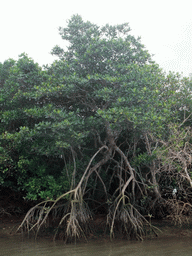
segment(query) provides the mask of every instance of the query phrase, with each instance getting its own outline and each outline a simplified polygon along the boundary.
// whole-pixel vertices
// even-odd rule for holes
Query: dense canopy
[[[66,28],[59,28],[59,32],[63,40],[67,41],[69,45],[65,49],[55,46],[51,53],[57,56],[58,60],[47,66],[41,67],[24,53],[20,55],[18,61],[10,59],[0,64],[0,144],[0,183],[3,188],[10,188],[17,192],[21,191],[26,200],[45,201],[32,210],[27,216],[23,223],[30,217],[37,215],[41,224],[37,231],[42,226],[49,214],[58,209],[57,214],[61,219],[60,225],[66,227],[64,236],[73,238],[88,232],[87,226],[91,215],[101,213],[107,215],[110,234],[119,231],[128,236],[135,236],[141,239],[144,233],[143,224],[149,224],[144,216],[152,214],[156,217],[163,217],[167,215],[174,217],[174,201],[172,197],[172,190],[177,188],[178,198],[181,202],[181,207],[185,206],[189,210],[185,203],[191,203],[190,195],[192,186],[191,169],[191,80],[172,73],[166,75],[154,61],[149,53],[141,43],[141,39],[131,35],[129,23],[115,26],[107,25],[100,27],[92,23],[83,21],[82,17],[76,14],[69,20]],[[42,207],[43,214],[37,211],[38,207]],[[63,207],[56,207],[61,200]],[[44,203],[50,207],[45,207]]]

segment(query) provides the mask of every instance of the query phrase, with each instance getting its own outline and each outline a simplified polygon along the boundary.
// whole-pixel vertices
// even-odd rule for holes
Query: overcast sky
[[[80,14],[85,21],[89,20],[91,22],[99,25],[110,24],[120,24],[128,21],[132,30],[130,33],[136,36],[141,36],[141,41],[146,47],[150,53],[154,55],[153,59],[167,72],[170,70],[176,72],[183,73],[184,76],[188,76],[192,71],[192,0],[97,0],[93,1],[87,0],[1,0],[0,11],[0,63],[9,58],[17,59],[19,54],[25,52],[37,62],[41,65],[51,63],[54,59],[50,53],[51,49],[57,44],[63,47],[65,44],[58,33],[58,26],[62,27],[66,26],[66,22],[74,14]]]

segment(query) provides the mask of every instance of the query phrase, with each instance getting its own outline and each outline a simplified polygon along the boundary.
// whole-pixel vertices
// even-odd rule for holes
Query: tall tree
[[[66,28],[58,28],[63,39],[68,41],[68,46],[65,50],[55,46],[51,52],[60,58],[41,72],[41,76],[28,81],[27,86],[23,82],[14,84],[15,91],[19,83],[20,89],[15,94],[11,104],[16,104],[19,112],[19,104],[26,107],[22,107],[22,119],[31,120],[27,123],[23,122],[17,131],[7,129],[10,133],[4,133],[3,139],[7,141],[7,136],[16,143],[26,143],[29,153],[44,157],[64,158],[67,176],[71,179],[71,190],[60,196],[49,209],[41,223],[43,224],[48,214],[60,199],[69,197],[68,213],[62,219],[61,223],[68,218],[66,231],[68,236],[75,236],[81,233],[83,226],[89,218],[88,208],[84,200],[88,191],[94,192],[99,186],[99,180],[103,188],[102,196],[108,204],[108,218],[110,222],[110,231],[113,235],[114,224],[121,223],[123,231],[129,235],[143,236],[142,223],[143,218],[137,207],[139,203],[147,193],[147,188],[152,189],[153,196],[156,200],[161,196],[157,183],[154,159],[154,141],[149,141],[149,134],[152,133],[158,137],[165,136],[167,122],[172,121],[178,110],[175,95],[181,85],[179,79],[176,83],[175,76],[170,75],[166,78],[158,65],[153,62],[149,53],[141,43],[140,38],[136,38],[130,34],[130,28],[127,23],[115,26],[106,25],[102,27],[83,21],[80,15],[75,15],[69,20]],[[3,115],[6,121],[6,110]],[[147,163],[144,167],[143,161]]]

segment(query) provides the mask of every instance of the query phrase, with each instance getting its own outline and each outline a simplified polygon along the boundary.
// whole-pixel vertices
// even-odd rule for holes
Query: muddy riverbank
[[[165,219],[166,220],[153,220],[152,224],[160,230],[158,231],[157,232],[158,236],[157,238],[154,234],[150,234],[146,236],[146,240],[150,239],[154,239],[170,237],[174,238],[174,237],[178,238],[179,237],[185,237],[192,238],[192,221],[189,223],[185,225],[181,226],[177,226],[173,225],[170,221]],[[17,229],[21,223],[24,217],[25,216],[2,216],[4,217],[0,217],[0,237],[19,236],[21,235],[21,232],[16,232]],[[91,240],[101,240],[110,241],[109,236],[110,235],[104,234],[106,235],[101,234],[97,233],[98,234],[92,234],[89,238],[88,236],[88,241]],[[102,218],[96,218],[96,223],[98,227],[100,222],[103,224]],[[48,233],[44,236],[47,239],[52,239],[52,235]],[[123,238],[118,236],[114,239],[119,240]]]

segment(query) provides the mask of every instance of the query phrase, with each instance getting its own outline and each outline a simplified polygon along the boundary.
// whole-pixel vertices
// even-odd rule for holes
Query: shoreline
[[[145,237],[143,241],[150,239],[153,240],[153,239],[168,238],[173,237],[171,238],[185,237],[192,238],[192,224],[187,224],[180,227],[181,226],[175,226],[172,224],[167,220],[153,220],[152,225],[158,228],[161,232],[157,231],[158,235],[157,237],[154,235],[150,234]],[[5,217],[1,217],[0,220],[0,237],[18,236],[22,236],[20,232],[16,233],[16,231],[23,219],[23,216],[18,217],[14,216],[7,216]],[[101,234],[94,235],[90,235],[87,239],[88,243],[90,241],[98,240],[102,241],[105,240],[110,242],[111,241],[109,237],[109,235],[105,235],[100,233]],[[51,239],[51,234],[49,235],[41,235],[40,238]],[[125,238],[123,238],[117,235],[114,239],[115,240],[128,240]],[[81,242],[81,238],[79,241]]]

